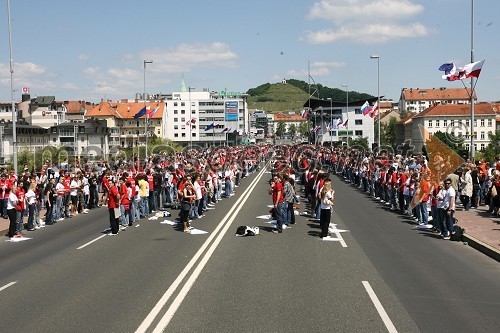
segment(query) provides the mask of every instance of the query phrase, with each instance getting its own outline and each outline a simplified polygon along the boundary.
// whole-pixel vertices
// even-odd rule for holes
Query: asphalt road
[[[343,241],[321,241],[318,236],[318,224],[302,216],[297,216],[297,224],[280,234],[270,233],[272,224],[256,216],[268,214],[270,199],[266,189],[270,173],[255,174],[245,179],[234,197],[222,201],[202,219],[193,223],[194,227],[209,233],[200,235],[187,235],[169,225],[143,219],[138,228],[130,228],[115,237],[101,236],[108,223],[107,211],[103,208],[29,234],[34,239],[18,243],[0,242],[0,311],[2,318],[1,332],[267,332],[500,332],[500,270],[497,262],[463,244],[440,240],[429,233],[416,230],[413,224],[384,209],[381,205],[335,177],[336,202],[333,220],[337,227],[350,231],[339,233]],[[260,226],[261,234],[254,237],[234,237],[235,229],[241,225]]]

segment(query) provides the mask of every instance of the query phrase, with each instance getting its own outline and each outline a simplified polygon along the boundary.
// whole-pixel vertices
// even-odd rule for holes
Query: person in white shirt
[[[454,219],[455,206],[456,192],[451,185],[452,183],[451,179],[446,179],[444,183],[445,185],[446,194],[444,198],[443,205],[444,210],[445,209],[446,213],[445,222],[442,229],[443,235],[443,239],[449,240],[452,232],[453,231]]]
[[[8,195],[7,204],[7,214],[9,218],[9,228],[8,237],[11,238],[17,235],[17,220],[16,216],[17,212],[16,211],[18,199],[14,191],[10,191],[12,190],[8,188],[6,190],[6,194]]]
[[[37,186],[35,182],[31,182],[28,191],[25,196],[27,201],[28,207],[28,231],[34,231],[35,227],[34,222],[38,222],[35,217],[36,213],[36,195],[35,191],[36,187]]]

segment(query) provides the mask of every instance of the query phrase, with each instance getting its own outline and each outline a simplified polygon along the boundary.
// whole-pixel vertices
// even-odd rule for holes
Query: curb
[[[479,251],[493,259],[500,262],[500,251],[497,249],[471,236],[464,233],[463,237],[463,241],[473,248]]]

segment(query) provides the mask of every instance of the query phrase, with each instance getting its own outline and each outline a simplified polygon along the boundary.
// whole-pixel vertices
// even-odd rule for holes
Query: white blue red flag
[[[363,115],[367,115],[370,112],[371,108],[368,102],[366,100],[365,103],[362,105],[361,110],[361,111]]]

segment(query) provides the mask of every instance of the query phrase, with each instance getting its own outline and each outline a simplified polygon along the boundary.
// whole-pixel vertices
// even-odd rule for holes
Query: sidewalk
[[[487,206],[481,206],[476,209],[472,208],[468,211],[465,211],[458,207],[454,216],[459,220],[458,225],[465,229],[464,239],[469,245],[494,259],[500,262],[500,216],[494,216],[486,212],[488,208]]]

